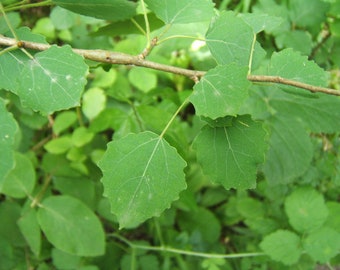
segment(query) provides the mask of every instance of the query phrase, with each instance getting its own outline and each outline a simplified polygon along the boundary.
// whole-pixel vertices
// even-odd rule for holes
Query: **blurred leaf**
[[[88,208],[84,204],[78,200],[68,196],[50,196],[43,200],[42,206],[38,211],[38,220],[42,230],[49,241],[57,248],[71,254],[81,256],[96,256],[103,255],[105,251],[105,238],[102,226],[97,216]]]
[[[21,233],[17,224],[18,219],[19,221],[21,210],[21,206],[17,203],[19,202],[9,201],[2,201],[0,204],[0,215],[1,219],[0,228],[0,239],[4,239],[8,241],[12,246],[16,247],[23,246],[25,245],[25,241],[22,234]]]
[[[315,230],[308,235],[304,241],[304,245],[303,243],[304,248],[314,261],[324,264],[330,261],[334,257],[339,254],[340,246],[340,233],[330,228],[326,227],[322,227],[321,229]]]
[[[325,225],[331,228],[337,230],[340,234],[340,215],[337,214],[340,213],[340,203],[331,201],[326,203],[327,207],[328,207],[329,213],[328,217],[325,223]]]
[[[36,210],[31,208],[23,214],[20,218],[17,223],[21,232],[29,246],[32,252],[37,256],[39,256],[41,249],[41,236],[40,227],[37,220]]]
[[[321,28],[321,24],[325,21],[327,12],[329,9],[330,5],[321,0],[310,0],[307,2],[303,0],[295,0],[289,2],[290,18],[295,25],[302,27],[317,27]]]
[[[222,184],[227,189],[233,188],[242,189],[255,188],[256,184],[256,174],[258,165],[264,161],[264,154],[266,150],[266,134],[262,127],[261,123],[252,121],[249,116],[241,116],[234,119],[233,126],[227,127],[212,128],[206,125],[194,141],[194,147],[197,153],[197,158],[202,167],[203,173],[207,174],[215,183]]]
[[[0,155],[0,191],[2,188],[3,182],[6,176],[15,165],[14,153],[14,149],[15,137],[19,130],[19,128],[12,114],[7,111],[4,100],[0,98],[0,150],[1,148]]]
[[[94,2],[93,1],[85,0],[76,1],[72,0],[52,0],[53,3],[64,8],[80,14],[101,19],[112,21],[117,21],[122,20],[133,17],[136,12],[136,6],[137,4],[131,1],[123,0],[114,0],[116,1],[109,0],[98,0]]]
[[[76,22],[77,17],[78,15],[65,9],[58,6],[57,6],[53,8],[50,15],[51,21],[56,29],[60,30],[64,30],[72,27]]]
[[[206,20],[210,20],[213,14],[213,4],[211,1],[201,0],[145,0],[146,3],[151,10],[162,20],[167,24],[182,24],[194,22],[198,22]]]
[[[70,136],[64,136],[52,140],[45,144],[44,147],[49,153],[56,154],[61,154],[67,152],[72,146],[73,145],[72,140]]]
[[[300,239],[295,233],[288,231],[282,230],[278,230],[270,235],[265,236],[265,237],[260,244],[261,249],[273,260],[281,262],[286,265],[292,265],[298,261],[302,253]]]
[[[149,92],[149,91],[157,86],[157,78],[156,74],[152,71],[144,68],[135,67],[129,71],[128,78],[131,84],[139,90],[145,93]]]
[[[36,179],[35,170],[29,158],[22,154],[16,152],[14,156],[15,158],[15,167],[9,173],[5,178],[2,187],[0,191],[6,195],[15,198],[22,198],[29,197],[35,186]]]
[[[294,229],[302,233],[307,233],[319,228],[324,224],[327,218],[328,214],[328,209],[325,204],[322,195],[318,193],[313,189],[309,188],[302,188],[304,187],[295,189],[286,199],[285,202],[285,211],[289,219],[289,222]]]
[[[179,197],[179,192],[186,188],[183,169],[186,165],[185,161],[181,158],[175,149],[167,143],[164,139],[153,133],[149,132],[144,132],[137,134],[131,134],[121,139],[110,142],[107,150],[99,164],[103,174],[104,195],[108,197],[110,201],[112,211],[117,217],[121,228],[126,227],[134,227],[149,218],[155,216],[159,216],[165,209],[170,207],[171,203]]]
[[[56,116],[56,117],[53,124],[53,132],[57,135],[58,135],[62,132],[70,127],[75,123],[77,119],[77,115],[75,112],[71,111],[64,111],[66,112],[62,112]]]
[[[75,129],[71,136],[72,144],[73,145],[77,147],[81,147],[87,144],[93,139],[94,135],[90,130],[85,127],[77,127],[79,128]]]
[[[203,241],[209,243],[213,243],[219,239],[221,232],[221,226],[218,219],[216,217],[212,212],[205,208],[198,208],[195,210],[190,212],[190,214],[186,213],[179,214],[178,222],[180,227],[182,231],[187,231],[191,233],[199,233]]]
[[[53,248],[52,251],[52,257],[53,265],[59,269],[80,269],[81,259],[81,257],[67,253],[55,248]]]

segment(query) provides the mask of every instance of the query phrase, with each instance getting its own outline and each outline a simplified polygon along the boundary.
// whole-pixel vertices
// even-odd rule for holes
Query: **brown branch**
[[[144,67],[180,75],[188,77],[198,83],[198,80],[207,73],[204,71],[191,70],[173,66],[158,63],[143,59],[140,55],[135,56],[118,52],[114,52],[105,50],[95,50],[73,49],[73,51],[87,59],[99,62],[114,64],[131,65]],[[255,75],[247,75],[247,80],[254,82],[275,83],[293,86],[313,92],[319,92],[331,95],[340,96],[340,91],[335,90],[330,88],[320,87],[287,79],[277,76]],[[10,38],[0,35],[0,45],[9,46],[14,46],[41,51],[46,50],[51,47],[51,45],[26,41],[18,41],[14,38]]]
[[[340,96],[340,91],[334,89],[316,86],[296,81],[287,79],[277,76],[256,75],[248,75],[247,79],[253,82],[267,82],[288,85],[296,87],[307,90],[313,92],[319,92],[331,95]]]
[[[194,80],[198,78],[203,76],[206,72],[186,69],[178,67],[162,64],[146,60],[139,56],[135,56],[118,52],[114,52],[103,50],[95,50],[75,49],[71,49],[76,53],[83,56],[84,58],[98,62],[113,64],[131,65],[145,67],[166,72],[182,75],[186,76]],[[14,38],[10,38],[0,35],[0,45],[9,46],[17,46],[22,48],[31,49],[35,50],[42,51],[49,49],[52,45],[26,41],[18,41]]]

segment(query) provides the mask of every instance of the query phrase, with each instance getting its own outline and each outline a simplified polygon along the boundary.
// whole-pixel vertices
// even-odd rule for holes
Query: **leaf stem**
[[[189,99],[190,96],[188,96],[179,107],[173,115],[165,127],[160,135],[160,138],[162,138],[173,122],[179,113],[187,103],[188,103]]]
[[[144,0],[141,0],[141,4],[143,12],[145,24],[146,30],[147,46],[146,46],[147,48],[150,47],[151,43],[150,34],[150,27],[148,18],[147,13],[147,11],[145,5]]]
[[[25,2],[27,1],[23,1],[15,4],[15,5],[8,7],[5,8],[5,10],[6,12],[11,11],[15,11],[15,10],[31,8],[37,7],[48,6],[53,4],[51,0],[45,0],[47,1],[37,2],[38,3],[21,4],[19,3]]]
[[[10,31],[15,39],[17,40],[15,41],[19,41],[19,39],[14,30],[9,20],[8,19],[8,18],[5,11],[4,12],[4,8],[1,2],[0,3],[0,10],[8,27],[10,30]]]
[[[254,33],[253,41],[252,44],[250,54],[248,66],[248,75],[252,74],[251,73],[252,65],[254,50],[256,41],[256,34]]]
[[[204,38],[199,37],[195,36],[181,35],[173,35],[171,36],[170,36],[158,41],[157,44],[158,45],[162,43],[171,39],[178,38],[184,38],[196,40],[205,41],[207,40]]]
[[[31,208],[33,208],[37,205],[40,206],[40,201],[48,187],[52,179],[52,175],[50,174],[49,173],[46,177],[42,187],[38,194],[33,199],[30,205]]]
[[[111,234],[111,236],[118,239],[126,244],[130,247],[134,249],[163,252],[178,254],[191,256],[205,258],[216,258],[229,259],[238,258],[251,257],[266,256],[266,254],[262,252],[245,253],[229,254],[223,254],[211,253],[199,252],[191,251],[169,247],[164,245],[158,246],[151,246],[135,244],[134,243],[119,235],[115,234]]]

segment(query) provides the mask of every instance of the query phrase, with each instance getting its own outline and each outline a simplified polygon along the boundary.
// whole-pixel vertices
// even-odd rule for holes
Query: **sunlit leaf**
[[[102,180],[104,187],[104,194],[109,198],[112,211],[117,217],[121,228],[126,227],[133,227],[138,225],[147,219],[154,216],[159,216],[165,209],[170,207],[171,203],[179,197],[179,192],[186,188],[185,178],[183,170],[186,164],[177,151],[162,138],[155,134],[150,132],[144,132],[137,134],[131,134],[121,139],[110,142],[107,150],[99,164],[103,174]]]

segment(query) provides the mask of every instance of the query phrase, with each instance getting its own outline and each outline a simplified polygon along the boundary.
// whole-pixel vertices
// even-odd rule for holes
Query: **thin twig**
[[[316,86],[296,81],[283,78],[279,76],[256,75],[248,75],[247,77],[249,81],[255,82],[259,82],[274,83],[288,85],[296,87],[307,90],[313,92],[319,92],[331,95],[340,96],[340,91],[328,88]]]
[[[95,50],[75,49],[71,49],[76,53],[83,56],[84,58],[95,61],[100,62],[112,64],[118,64],[140,66],[162,71],[186,76],[194,80],[194,79],[198,77],[202,77],[205,73],[204,71],[196,71],[168,65],[158,63],[143,59],[140,57],[122,53],[103,50]],[[42,51],[49,49],[52,45],[26,41],[21,41],[21,48],[31,49],[35,50]],[[8,46],[12,46],[18,43],[15,39],[6,37],[0,35],[0,45]]]

